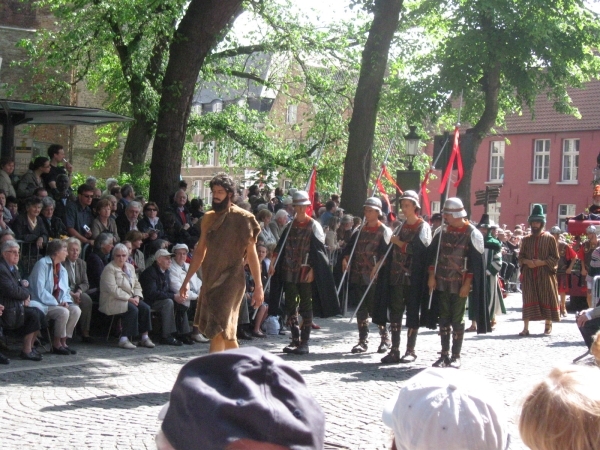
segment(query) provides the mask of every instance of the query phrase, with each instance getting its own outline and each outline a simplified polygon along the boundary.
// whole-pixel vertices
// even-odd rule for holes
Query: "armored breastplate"
[[[403,253],[401,248],[394,244],[392,254],[392,263],[390,271],[390,285],[410,285],[410,281],[412,260],[412,253]],[[414,227],[410,227],[406,224],[402,227],[398,236],[402,242],[410,243],[419,238],[419,234],[424,222],[417,222]]]
[[[448,227],[443,233],[441,237],[441,242],[436,272],[436,279],[437,285],[436,290],[441,291],[447,291],[454,294],[458,294],[466,271],[467,254],[469,249],[471,231],[470,227],[465,227],[460,229]]]
[[[360,233],[352,259],[350,273],[350,282],[355,284],[368,285],[370,281],[370,275],[372,270],[375,265],[375,260],[378,256],[378,250],[384,237],[383,231],[383,226],[380,226],[376,229],[364,227]]]
[[[299,282],[300,276],[301,266],[306,261],[310,251],[310,240],[312,233],[311,220],[305,225],[299,226],[295,221],[292,225],[285,245],[283,268],[286,282]]]

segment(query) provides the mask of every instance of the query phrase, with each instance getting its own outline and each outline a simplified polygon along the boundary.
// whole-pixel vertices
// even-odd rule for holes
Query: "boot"
[[[289,317],[288,324],[291,332],[292,340],[290,344],[283,349],[283,353],[293,353],[300,344],[300,333],[297,316]]]
[[[379,353],[385,353],[391,347],[391,343],[386,325],[379,325],[378,327],[381,341],[377,351]]]
[[[304,322],[301,328],[300,345],[295,349],[291,353],[299,355],[305,355],[309,353],[309,341],[312,327],[312,323],[308,323]]]
[[[462,366],[461,365],[460,354],[455,354],[453,353],[451,358],[450,361],[450,367],[458,369]]]
[[[453,332],[452,339],[453,337],[452,348],[452,353],[453,357],[456,356],[460,359],[460,355],[462,347],[464,336],[464,324],[458,324],[453,326]]]
[[[449,324],[444,323],[440,323],[440,329],[439,333],[441,342],[442,349],[440,358],[433,364],[433,367],[449,367],[450,365],[449,351],[450,347],[450,328]]]
[[[418,332],[418,328],[409,328],[407,335],[407,346],[405,355],[401,358],[400,363],[409,363],[414,362],[417,358],[415,351],[416,341]]]
[[[393,364],[398,363],[402,360],[400,360],[399,347],[400,343],[401,323],[390,323],[391,339],[391,348],[390,352],[386,356],[382,358],[381,362],[385,364]]]
[[[440,357],[432,366],[432,367],[441,368],[450,367],[451,363],[451,361],[448,355],[449,354],[446,354],[442,353]]]
[[[359,341],[357,345],[352,348],[351,353],[365,353],[368,349],[368,336],[369,332],[368,323],[368,319],[364,319],[357,322],[359,334]]]

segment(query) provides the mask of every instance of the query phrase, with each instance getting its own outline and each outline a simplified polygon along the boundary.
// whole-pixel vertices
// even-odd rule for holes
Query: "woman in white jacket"
[[[118,346],[129,350],[137,348],[128,338],[141,335],[141,339],[138,345],[142,347],[151,348],[155,346],[148,336],[148,333],[151,329],[151,307],[143,301],[143,295],[141,286],[136,276],[134,267],[126,261],[129,255],[127,247],[120,242],[113,248],[113,259],[103,270],[100,282],[100,298],[99,311],[107,315],[115,315],[121,318],[122,328],[122,333]]]
[[[171,266],[169,270],[170,274],[171,289],[178,293],[181,287],[189,269],[189,264],[185,262],[190,248],[185,244],[181,243],[174,246],[172,249],[173,254]],[[184,303],[185,306],[190,306],[191,301],[197,302],[202,282],[195,273],[190,280],[189,285],[188,297]],[[194,325],[191,336],[194,341],[204,343],[209,342],[209,340],[199,332],[198,328]]]

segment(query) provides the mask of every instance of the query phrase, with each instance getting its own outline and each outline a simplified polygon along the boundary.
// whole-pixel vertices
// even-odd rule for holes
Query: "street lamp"
[[[413,160],[418,154],[420,146],[420,138],[416,131],[416,126],[409,126],[410,131],[408,135],[404,136],[406,147],[405,154],[408,159],[409,163],[408,168],[411,172],[413,169]]]

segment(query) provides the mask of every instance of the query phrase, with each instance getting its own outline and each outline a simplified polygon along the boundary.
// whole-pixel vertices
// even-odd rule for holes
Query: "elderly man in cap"
[[[432,239],[430,225],[417,215],[420,210],[419,196],[415,191],[407,190],[400,198],[400,205],[402,212],[406,219],[398,232],[391,237],[390,241],[394,244],[391,261],[389,282],[391,291],[389,307],[390,312],[391,352],[382,359],[382,363],[408,363],[416,360],[415,346],[420,323],[419,314],[422,301],[426,296],[426,257],[427,249]],[[405,308],[407,312],[407,341],[406,352],[401,359],[399,350],[401,326]]]
[[[581,275],[586,277],[587,291],[587,299],[588,307],[593,307],[592,302],[591,289],[592,291],[593,278],[589,274],[591,261],[593,252],[598,245],[597,228],[593,225],[587,226],[586,233],[587,239],[580,247],[577,253],[578,258],[581,260]]]
[[[249,347],[199,357],[186,364],[181,370],[170,395],[170,401],[160,410],[159,419],[163,420],[156,441],[158,450],[185,450],[192,449],[215,450],[319,450],[324,448],[325,416],[320,406],[309,391],[300,373],[277,356],[253,347]]]
[[[544,231],[546,217],[540,204],[534,204],[528,220],[531,228],[531,234],[523,238],[518,260],[522,271],[523,311],[524,330],[518,334],[522,336],[529,336],[529,321],[545,320],[544,334],[549,335],[552,330],[552,322],[560,321],[559,312],[558,293],[556,272],[559,258],[557,243],[550,233]]]
[[[313,320],[313,306],[322,317],[329,317],[340,313],[339,305],[332,273],[329,269],[324,243],[325,235],[319,222],[306,214],[307,208],[311,203],[308,193],[304,191],[296,191],[293,195],[295,218],[284,230],[274,251],[273,260],[277,260],[277,255],[281,254],[277,266],[271,265],[269,269],[270,275],[278,274],[272,281],[271,298],[278,299],[282,288],[285,293],[285,310],[293,341],[282,350],[286,353],[302,355],[309,353],[309,342]],[[299,326],[298,313],[303,320]]]
[[[375,297],[382,304],[387,301],[376,294],[377,285],[375,281],[367,293],[371,280],[375,278],[378,266],[384,262],[384,256],[391,241],[392,231],[380,221],[382,217],[382,204],[380,198],[370,197],[365,202],[363,206],[365,221],[361,229],[353,235],[352,239],[345,248],[342,254],[342,271],[349,271],[349,277],[350,287],[349,294],[355,305],[366,295],[356,314],[359,334],[359,343],[352,348],[352,353],[363,353],[368,350],[369,316],[373,317]],[[378,324],[381,341],[377,351],[381,353],[387,352],[391,345],[386,325],[386,319],[382,317]],[[378,319],[382,315],[378,314]]]
[[[236,336],[239,311],[246,288],[244,272],[244,258],[246,256],[255,285],[252,304],[256,309],[263,303],[264,295],[261,279],[260,264],[256,249],[256,241],[261,229],[254,216],[233,203],[236,191],[233,179],[225,173],[218,173],[209,183],[213,197],[212,209],[202,217],[200,239],[193,255],[188,272],[180,290],[181,297],[188,298],[188,282],[202,265],[203,283],[194,320],[194,324],[207,338],[211,339],[210,352],[218,352],[238,347]]]
[[[162,321],[162,335],[160,343],[166,345],[181,346],[183,342],[188,345],[194,344],[195,340],[191,340],[189,323],[187,317],[187,311],[190,306],[186,304],[186,299],[171,287],[170,270],[172,253],[164,249],[160,249],[155,254],[155,262],[145,269],[140,276],[140,283],[144,296],[144,300],[152,309],[160,313]],[[179,339],[173,336],[176,332]]]
[[[442,213],[446,224],[436,230],[429,252],[428,285],[432,298],[432,311],[438,311],[439,329],[442,350],[440,358],[432,365],[436,367],[450,367],[459,368],[461,364],[460,356],[465,330],[464,317],[467,297],[472,295],[474,315],[478,324],[477,333],[485,333],[492,330],[486,303],[484,274],[485,270],[483,255],[484,251],[484,242],[482,234],[466,218],[467,214],[460,199],[455,197],[445,201]],[[452,352],[450,356],[450,339],[452,331]]]
[[[564,240],[562,236],[562,230],[557,226],[553,226],[550,231],[551,235],[555,238],[558,246],[558,251],[559,259],[557,269],[557,275],[558,293],[560,300],[560,313],[561,317],[567,317],[566,306],[566,293],[570,288],[570,277],[574,264],[578,260],[576,252]]]

